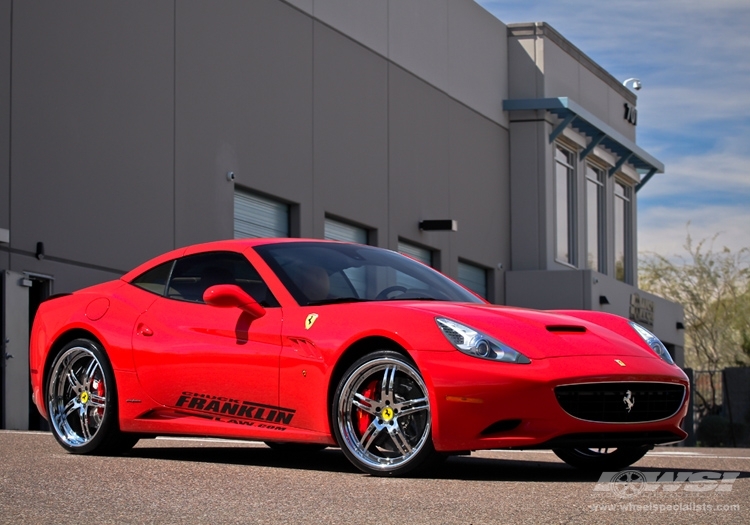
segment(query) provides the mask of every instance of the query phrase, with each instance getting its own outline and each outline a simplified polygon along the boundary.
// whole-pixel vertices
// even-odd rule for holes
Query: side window
[[[132,284],[147,291],[163,296],[165,293],[167,281],[168,281],[175,260],[162,264],[142,274],[134,279],[131,283]]]
[[[233,252],[212,252],[188,256],[177,260],[172,273],[167,292],[167,298],[191,302],[203,303],[203,294],[209,287],[221,284],[230,284],[239,286],[260,304],[265,307],[277,307],[278,303],[260,276],[247,259],[240,254]]]

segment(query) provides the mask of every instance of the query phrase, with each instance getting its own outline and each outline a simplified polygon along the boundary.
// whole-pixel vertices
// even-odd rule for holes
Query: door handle
[[[151,337],[153,334],[153,330],[141,323],[141,324],[138,325],[137,331],[137,335],[143,335],[141,336]]]

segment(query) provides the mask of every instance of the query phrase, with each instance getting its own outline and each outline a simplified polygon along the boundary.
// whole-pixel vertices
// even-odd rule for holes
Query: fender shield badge
[[[318,314],[314,313],[310,313],[307,317],[305,321],[305,329],[308,330],[312,327],[318,317]]]
[[[624,362],[619,359],[615,359],[615,362],[622,367],[624,367],[627,365]]]

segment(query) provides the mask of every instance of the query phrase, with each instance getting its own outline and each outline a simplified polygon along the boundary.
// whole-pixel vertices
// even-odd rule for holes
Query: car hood
[[[460,322],[495,338],[533,359],[550,357],[607,355],[612,356],[631,356],[659,358],[654,354],[630,326],[626,318],[599,312],[567,311],[563,312],[534,310],[511,307],[483,304],[424,302],[410,302],[400,306],[440,317],[444,317]]]

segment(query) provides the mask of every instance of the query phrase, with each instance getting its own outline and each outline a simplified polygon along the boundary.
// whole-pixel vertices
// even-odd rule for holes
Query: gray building
[[[292,236],[354,240],[409,253],[460,281],[495,303],[540,308],[581,308],[613,312],[649,325],[681,362],[683,308],[637,289],[637,192],[663,165],[636,145],[636,96],[546,23],[505,25],[471,0],[387,0],[364,2],[341,0],[260,0],[246,1],[154,0],[146,2],[28,2],[0,0],[0,233],[0,269],[2,273],[2,427],[32,428],[39,424],[28,403],[28,328],[37,304],[47,296],[112,279],[153,256],[179,246],[235,236]],[[455,220],[438,232],[428,229],[431,220]]]

